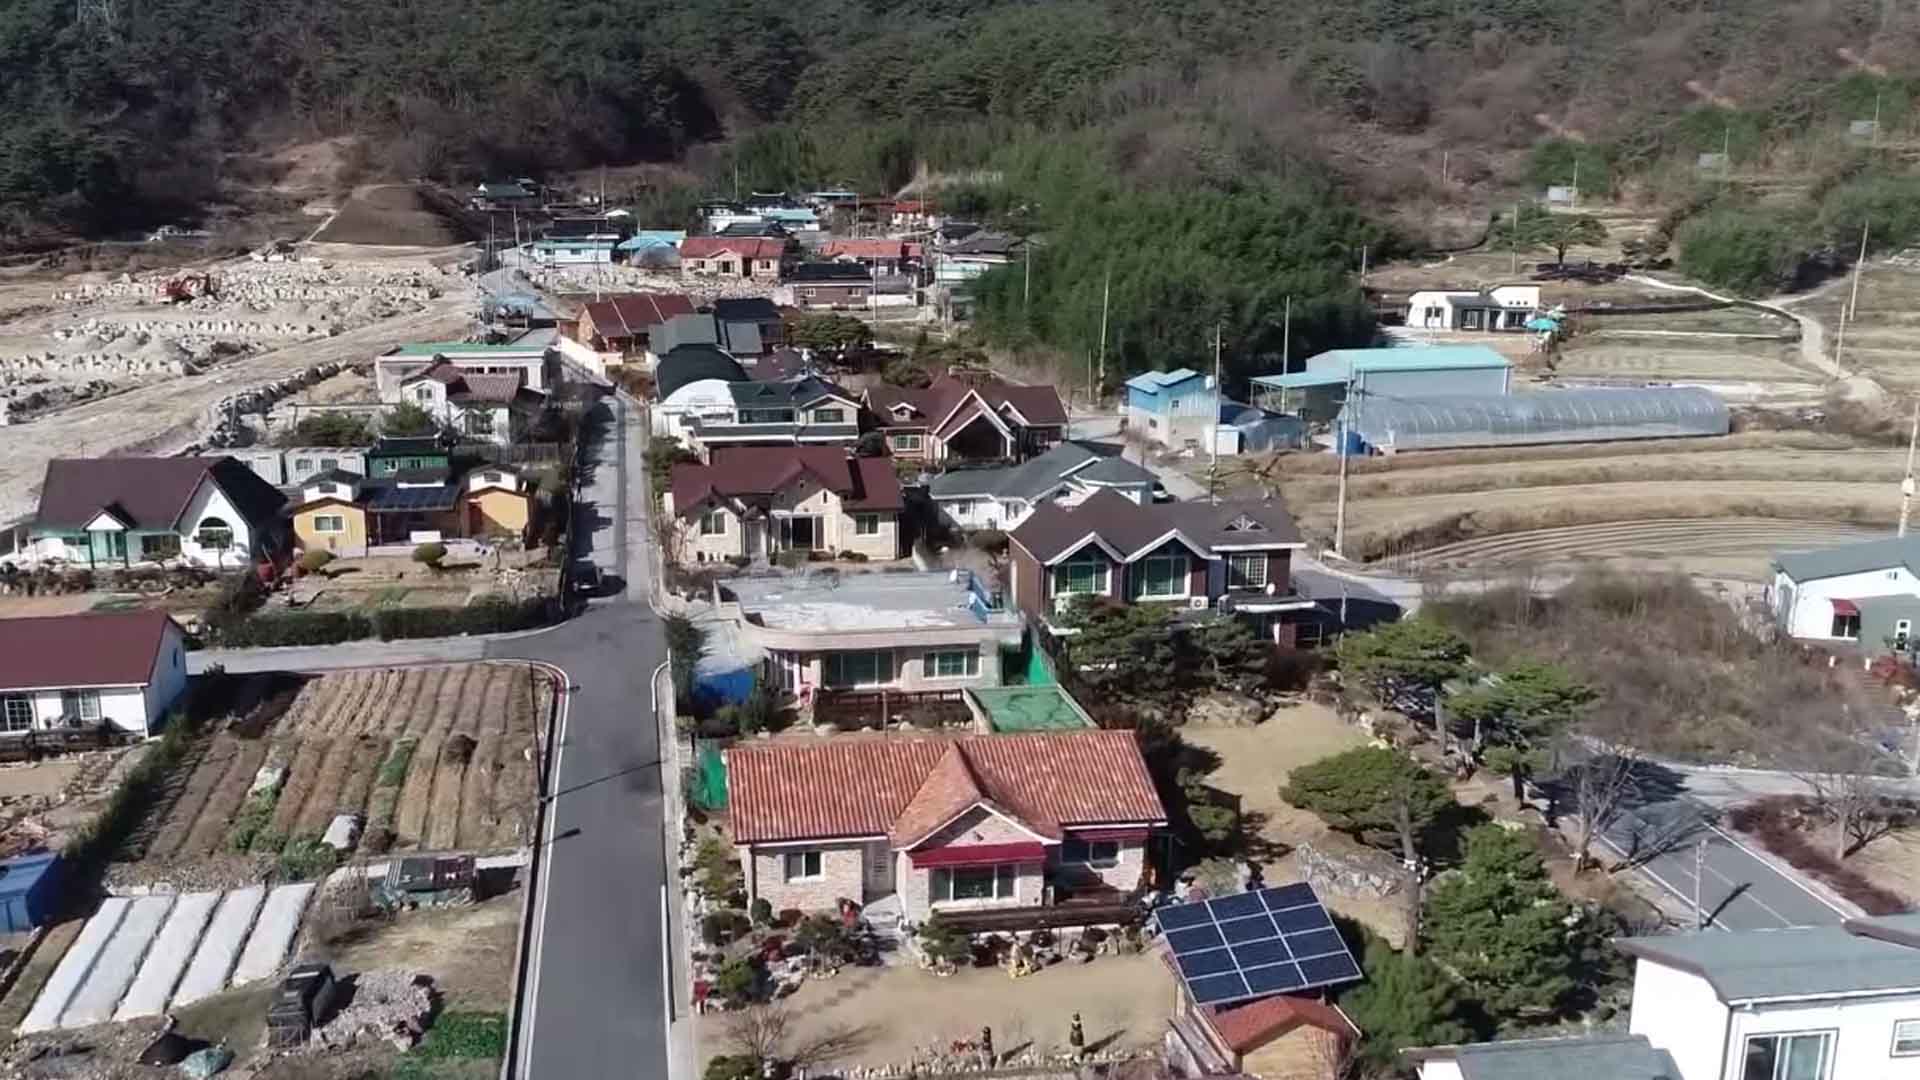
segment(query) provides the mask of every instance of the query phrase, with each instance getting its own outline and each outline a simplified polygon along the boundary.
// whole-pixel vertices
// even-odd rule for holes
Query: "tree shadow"
[[[785,1056],[795,1065],[811,1068],[832,1063],[861,1052],[871,1043],[874,1031],[870,1024],[833,1026],[798,1044],[794,1050]]]

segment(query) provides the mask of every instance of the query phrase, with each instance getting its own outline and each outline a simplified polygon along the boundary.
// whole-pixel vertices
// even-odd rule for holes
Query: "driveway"
[[[644,476],[631,405],[615,394],[602,400],[598,442],[591,446],[578,500],[577,554],[625,585],[624,592],[592,602],[588,611],[559,626],[525,634],[388,643],[362,642],[327,647],[206,651],[190,656],[191,671],[217,662],[231,671],[322,671],[356,667],[493,659],[535,660],[557,666],[568,676],[559,720],[549,740],[548,799],[532,881],[532,926],[517,1016],[513,1076],[543,1080],[669,1075],[663,902],[665,881],[661,757],[652,691],[654,671],[666,660],[663,633],[649,603],[651,583]]]

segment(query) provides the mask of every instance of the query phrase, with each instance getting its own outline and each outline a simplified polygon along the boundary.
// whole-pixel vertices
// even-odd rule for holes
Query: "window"
[[[841,688],[879,686],[893,681],[893,658],[890,650],[832,652],[825,655],[823,668],[825,685]]]
[[[305,476],[315,471],[315,464],[310,460],[302,458],[294,460],[294,473],[296,477]]]
[[[1117,841],[1088,841],[1069,838],[1064,841],[1060,858],[1063,864],[1081,864],[1098,869],[1114,868],[1119,863],[1119,845]]]
[[[816,408],[813,413],[813,422],[823,424],[839,424],[844,422],[844,410],[837,407],[831,408]]]
[[[1836,612],[1833,616],[1830,637],[1844,639],[1857,639],[1860,634],[1861,617],[1857,612],[1851,613],[1840,613]]]
[[[322,457],[319,461],[319,467],[321,471],[331,471],[338,467],[338,458]],[[303,472],[310,470],[312,467],[310,463],[303,461],[301,463]]]
[[[1185,554],[1176,554],[1150,556],[1140,562],[1138,597],[1182,597],[1188,594],[1188,564]]]
[[[1820,1032],[1755,1036],[1747,1039],[1741,1080],[1827,1080],[1835,1032]]]
[[[472,436],[490,436],[494,430],[494,417],[490,412],[479,410],[469,410],[464,413],[462,418],[465,434]]]
[[[1017,868],[1009,863],[995,866],[933,870],[930,882],[930,899],[935,902],[948,901],[971,901],[1015,898],[1016,891]]]
[[[196,541],[201,547],[214,550],[223,550],[232,546],[234,537],[232,528],[220,517],[207,517],[201,522],[196,534]]]
[[[141,540],[141,553],[143,559],[153,561],[178,557],[180,553],[180,538],[173,534],[143,536]]]
[[[796,416],[793,409],[740,409],[739,414],[739,424],[793,423]]]
[[[1894,1026],[1893,1039],[1890,1054],[1895,1057],[1920,1056],[1920,1019],[1898,1020]]]
[[[316,515],[313,520],[314,531],[318,533],[342,533],[346,531],[344,515],[332,514],[334,515]]]
[[[1061,564],[1054,576],[1054,591],[1056,595],[1108,594],[1110,567],[1102,554],[1094,551],[1087,551],[1076,555]]]
[[[433,400],[433,393],[430,386],[421,386],[415,388],[414,395],[415,402],[423,406],[432,404]]]
[[[822,865],[822,852],[818,850],[788,852],[784,854],[784,878],[788,882],[818,879],[823,876]]]
[[[9,733],[23,732],[32,729],[34,717],[34,709],[32,698],[26,695],[6,695],[0,702],[0,722],[4,722],[4,730]]]
[[[75,719],[89,723],[98,723],[103,718],[99,693],[93,690],[71,690],[62,692],[62,717],[69,719]]]
[[[891,436],[891,444],[894,449],[900,451],[920,451],[922,447],[922,436],[918,434],[903,434]]]
[[[726,534],[726,518],[724,512],[715,510],[701,515],[699,525],[700,536],[718,536]]]
[[[873,513],[861,513],[853,515],[855,536],[871,536],[878,535],[880,531],[880,515]]]
[[[803,288],[803,296],[809,299],[815,298],[817,294],[817,290],[811,287]]]
[[[975,676],[979,674],[979,655],[977,651],[951,650],[928,653],[926,657],[925,674],[931,678],[953,678]]]
[[[504,475],[498,471],[488,471],[483,474],[483,481],[491,483],[497,483],[504,482]]]
[[[1226,526],[1225,531],[1232,532],[1266,532],[1266,526],[1247,515],[1243,514],[1238,516]]]
[[[1230,588],[1253,589],[1265,588],[1267,582],[1268,556],[1264,553],[1229,555],[1228,560],[1228,583]]]

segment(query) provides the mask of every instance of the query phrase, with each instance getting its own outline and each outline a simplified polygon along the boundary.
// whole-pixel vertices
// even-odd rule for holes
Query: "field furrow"
[[[226,776],[208,799],[183,848],[183,854],[210,855],[222,851],[232,820],[245,798],[255,775],[266,757],[268,747],[265,739],[238,740],[234,760]]]
[[[308,797],[289,829],[289,836],[321,835],[339,809],[340,797],[352,758],[359,743],[358,737],[342,736],[330,741]]]
[[[272,831],[284,837],[290,836],[315,788],[318,775],[332,740],[309,738],[294,745],[286,779],[274,808],[270,826]]]

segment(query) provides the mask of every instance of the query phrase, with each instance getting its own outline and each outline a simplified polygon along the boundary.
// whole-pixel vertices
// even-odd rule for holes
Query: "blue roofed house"
[[[1391,398],[1418,398],[1467,395],[1504,395],[1511,392],[1512,363],[1494,350],[1476,345],[1335,349],[1308,358],[1302,371],[1256,377],[1251,381],[1259,404],[1311,420],[1333,420],[1346,400],[1349,384],[1357,394]]]
[[[1145,372],[1126,381],[1126,424],[1151,441],[1164,446],[1177,447],[1190,439],[1203,442],[1215,400],[1212,379],[1187,367],[1175,370]]]

